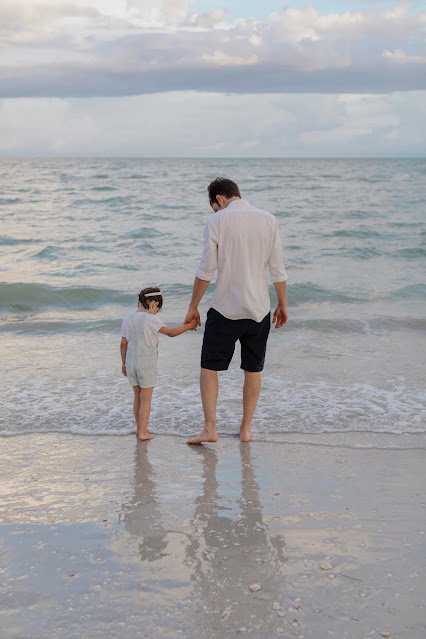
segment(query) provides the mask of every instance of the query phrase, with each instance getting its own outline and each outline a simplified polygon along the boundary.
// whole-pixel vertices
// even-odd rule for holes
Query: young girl
[[[122,372],[128,379],[134,390],[134,397],[133,408],[137,428],[136,432],[140,440],[148,440],[154,437],[148,430],[148,421],[150,412],[153,389],[157,382],[157,365],[159,332],[173,338],[189,330],[196,330],[197,320],[173,329],[167,327],[157,316],[158,311],[162,308],[163,298],[160,289],[156,287],[150,287],[142,290],[138,295],[137,311],[125,319],[122,324],[120,352],[122,360]]]

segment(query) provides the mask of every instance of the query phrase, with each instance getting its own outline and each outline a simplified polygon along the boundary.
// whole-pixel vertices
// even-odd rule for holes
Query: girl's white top
[[[159,330],[166,325],[164,323],[157,315],[153,314],[145,313],[146,317],[143,325],[144,337],[148,346],[155,347],[158,345],[159,339]],[[129,342],[129,333],[128,331],[129,321],[133,314],[124,319],[122,325],[121,336],[126,338]],[[142,313],[144,311],[137,311],[134,314]]]

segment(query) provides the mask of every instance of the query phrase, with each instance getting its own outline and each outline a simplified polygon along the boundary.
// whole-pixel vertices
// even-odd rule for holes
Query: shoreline
[[[354,430],[341,432],[326,431],[319,433],[302,433],[294,432],[274,433],[268,437],[268,434],[253,435],[250,443],[254,445],[261,444],[272,444],[280,446],[307,446],[331,448],[347,448],[355,450],[426,450],[426,442],[425,431],[397,432],[359,431]],[[9,432],[0,433],[0,441],[5,440],[30,436],[43,437],[57,436],[91,438],[106,438],[110,437],[114,439],[131,438],[135,436],[135,429],[122,432],[99,431],[98,433],[87,432],[52,430],[40,430],[23,433]],[[155,428],[150,428],[150,432],[157,438],[175,438],[186,445],[186,439],[194,436],[199,430],[192,433],[175,433],[156,431]],[[238,433],[233,434],[218,430],[218,442],[239,442]]]
[[[217,444],[175,447],[171,437],[158,435],[150,442],[137,442],[135,437],[44,434],[0,438],[0,461],[3,472],[0,538],[4,583],[0,621],[9,639],[72,638],[76,637],[225,639],[241,636],[266,639],[276,636],[299,639],[379,637],[388,632],[390,637],[421,639],[425,632],[425,606],[424,547],[426,524],[424,505],[424,454],[418,449],[360,449],[292,443],[288,448],[268,442],[241,444],[236,437],[222,437]],[[249,590],[256,583],[261,589]]]

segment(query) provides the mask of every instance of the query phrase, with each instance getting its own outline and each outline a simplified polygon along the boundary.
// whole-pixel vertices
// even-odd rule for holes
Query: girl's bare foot
[[[211,443],[217,442],[217,435],[216,431],[209,431],[205,429],[199,434],[199,435],[195,437],[188,440],[187,441],[188,444],[200,444],[204,442],[213,442]]]
[[[153,436],[152,434],[148,432],[144,434],[139,434],[139,440],[142,441],[150,440],[154,438],[154,434]]]

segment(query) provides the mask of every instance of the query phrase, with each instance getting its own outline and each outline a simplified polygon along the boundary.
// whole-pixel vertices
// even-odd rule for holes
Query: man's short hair
[[[211,205],[214,203],[219,204],[216,199],[217,195],[221,195],[229,199],[233,197],[241,198],[240,190],[237,184],[231,180],[223,177],[218,177],[210,183],[207,188]]]

